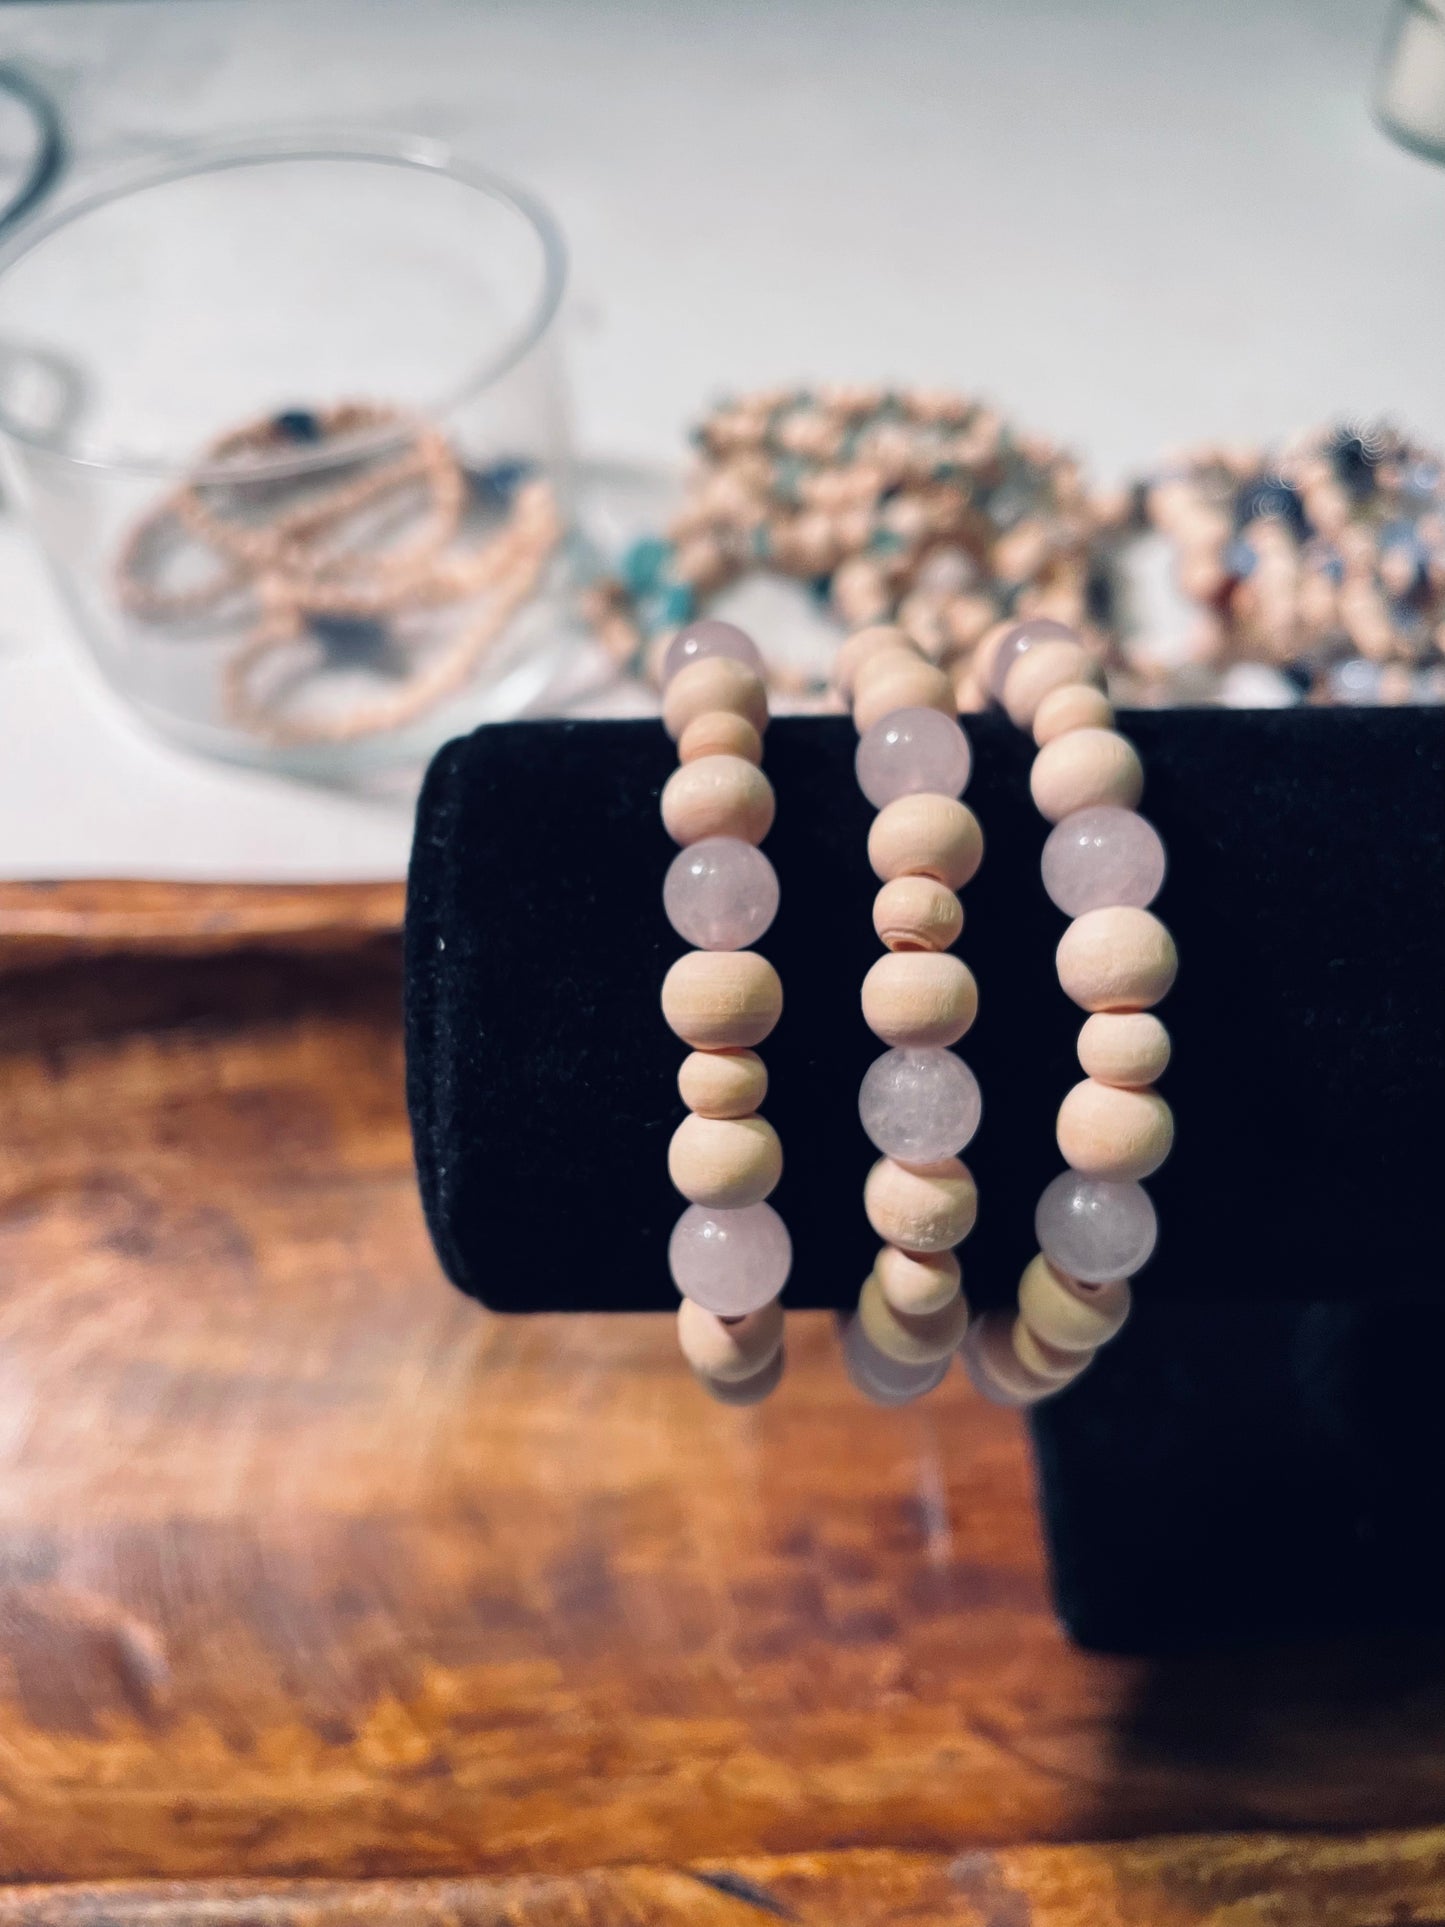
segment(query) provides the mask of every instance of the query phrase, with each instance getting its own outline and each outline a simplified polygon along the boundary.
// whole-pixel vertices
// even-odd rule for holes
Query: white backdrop
[[[572,244],[573,284],[565,325],[583,450],[675,462],[684,425],[719,388],[802,378],[885,378],[970,386],[1085,452],[1096,475],[1112,480],[1197,435],[1263,439],[1331,414],[1388,415],[1445,441],[1445,172],[1396,150],[1370,123],[1368,101],[1382,12],[1357,0],[1189,0],[1043,5],[1036,0],[716,0],[716,4],[569,0],[206,0],[0,9],[0,40],[56,89],[82,165],[131,155],[173,139],[299,121],[363,122],[438,135],[533,185],[553,206]],[[93,683],[23,537],[0,516],[0,874],[352,877],[399,875],[406,857],[408,811],[203,765],[155,744]]]

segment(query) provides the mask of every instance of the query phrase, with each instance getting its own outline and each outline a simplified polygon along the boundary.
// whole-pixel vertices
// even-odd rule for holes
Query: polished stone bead
[[[663,895],[665,912],[674,930],[688,942],[704,950],[728,951],[748,948],[769,929],[779,906],[779,883],[771,862],[761,851],[737,838],[712,836],[681,850],[666,872]]]
[[[1057,907],[1072,918],[1096,909],[1114,906],[1148,907],[1164,881],[1166,861],[1163,845],[1152,825],[1132,810],[1098,804],[1071,812],[1054,827],[1044,846],[1041,865],[1044,888]]]
[[[736,660],[760,675],[764,674],[763,661],[755,643],[744,631],[733,624],[717,619],[707,618],[687,625],[673,638],[663,658],[662,681],[664,688],[680,670],[701,659],[720,656]]]
[[[855,1387],[874,1403],[887,1406],[906,1404],[936,1388],[946,1376],[952,1363],[951,1356],[925,1364],[905,1364],[886,1355],[870,1341],[858,1317],[848,1319],[842,1330],[842,1349],[846,1370]]]
[[[792,1259],[791,1239],[781,1218],[771,1206],[762,1203],[731,1210],[692,1205],[678,1218],[669,1243],[669,1265],[676,1287],[685,1296],[721,1317],[741,1316],[757,1310],[778,1295],[787,1279]]]
[[[996,702],[1001,701],[1005,682],[1009,671],[1018,659],[1037,643],[1059,640],[1077,643],[1081,640],[1075,630],[1052,618],[1035,617],[1013,625],[995,646],[987,677],[988,692]]]
[[[860,738],[855,759],[856,776],[863,793],[878,809],[905,795],[935,793],[954,798],[961,796],[971,772],[971,751],[967,737],[957,721],[932,708],[915,707],[896,710],[872,725]]]
[[[859,1109],[864,1131],[879,1150],[903,1163],[935,1163],[959,1153],[977,1131],[981,1113],[981,1096],[975,1075],[957,1055],[945,1048],[896,1048],[877,1058],[865,1075],[860,1090]]]
[[[1151,1201],[1138,1183],[1101,1180],[1066,1171],[1053,1180],[1042,1193],[1036,1212],[1035,1229],[1042,1252],[1057,1269],[1084,1283],[1102,1283],[1131,1277],[1152,1255],[1157,1236],[1157,1220]]]

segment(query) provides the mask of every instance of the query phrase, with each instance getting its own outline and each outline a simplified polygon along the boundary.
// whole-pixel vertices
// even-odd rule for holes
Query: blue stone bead
[[[622,561],[622,576],[627,587],[634,596],[645,596],[655,589],[672,554],[672,545],[663,538],[648,537],[635,542],[626,552]]]
[[[312,411],[298,408],[281,411],[272,418],[271,426],[276,433],[287,440],[299,443],[315,443],[322,439],[322,425],[318,416]]]
[[[1240,537],[1236,537],[1227,544],[1223,554],[1222,562],[1227,574],[1236,579],[1245,579],[1252,573],[1257,564],[1257,556],[1249,543]]]

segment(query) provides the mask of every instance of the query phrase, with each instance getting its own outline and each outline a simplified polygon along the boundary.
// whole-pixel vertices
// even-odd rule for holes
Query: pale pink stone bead
[[[867,1070],[860,1089],[859,1108],[863,1128],[878,1150],[905,1163],[934,1163],[959,1153],[975,1135],[981,1117],[981,1096],[975,1074],[950,1050],[938,1048],[899,1048],[881,1055]]]
[[[853,1317],[843,1328],[842,1349],[846,1370],[855,1387],[873,1402],[885,1406],[902,1405],[928,1393],[942,1383],[951,1365],[951,1356],[926,1364],[907,1364],[889,1357],[872,1344],[859,1318]]]
[[[669,1243],[669,1265],[676,1287],[685,1296],[721,1317],[743,1316],[762,1307],[781,1292],[791,1268],[792,1246],[785,1224],[771,1205],[761,1203],[733,1210],[691,1205],[678,1219]]]
[[[1132,1276],[1151,1257],[1157,1237],[1157,1219],[1151,1202],[1138,1183],[1095,1179],[1067,1170],[1045,1187],[1036,1210],[1035,1229],[1042,1252],[1057,1269],[1085,1283],[1104,1283]]]
[[[690,624],[680,630],[669,645],[663,659],[661,679],[664,688],[680,670],[701,659],[720,656],[740,662],[760,676],[765,672],[762,657],[751,637],[735,625],[718,619],[708,618]]]
[[[1119,905],[1145,908],[1157,894],[1164,880],[1166,860],[1162,842],[1152,825],[1134,811],[1108,806],[1096,806],[1075,811],[1056,824],[1045,844],[1040,865],[1045,890],[1060,910],[1073,918],[1095,909]]]
[[[968,740],[958,722],[934,709],[915,707],[895,711],[869,727],[860,739],[855,760],[856,778],[866,798],[880,809],[899,797],[932,792],[957,799],[966,787],[971,769],[971,752]]]
[[[698,842],[680,852],[667,870],[663,894],[665,912],[674,930],[689,943],[706,950],[725,951],[747,949],[769,929],[779,905],[779,883],[771,862],[759,849],[737,838],[715,837]]]
[[[1052,618],[1037,617],[1012,625],[993,647],[987,678],[988,691],[995,701],[1001,701],[1009,670],[1018,659],[1037,643],[1048,641],[1065,641],[1077,644],[1080,639],[1074,630]]]

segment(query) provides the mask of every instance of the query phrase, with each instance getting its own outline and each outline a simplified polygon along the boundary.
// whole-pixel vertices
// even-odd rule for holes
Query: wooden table
[[[260,891],[0,886],[0,1873],[0,1922],[435,1923],[944,1922],[993,1927],[1344,1927],[1445,1922],[1445,1665],[1435,1643],[1146,1664],[1071,1651],[1050,1616],[1021,1427],[975,1399],[960,1374],[918,1408],[874,1412],[847,1390],[824,1319],[794,1320],[786,1389],[762,1409],[726,1411],[695,1394],[660,1319],[494,1321],[444,1284],[418,1214],[402,1095],[396,890]]]

